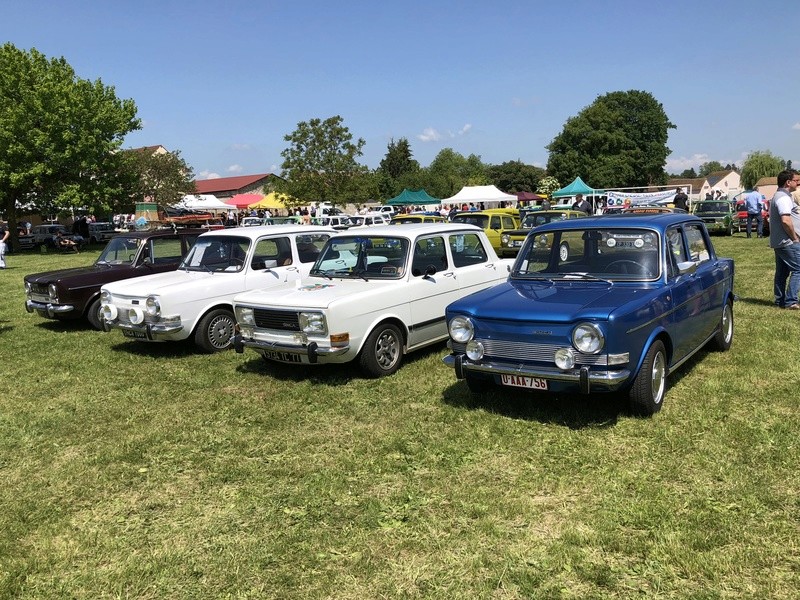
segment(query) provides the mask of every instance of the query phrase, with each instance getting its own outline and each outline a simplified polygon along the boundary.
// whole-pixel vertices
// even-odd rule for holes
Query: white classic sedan
[[[309,276],[299,283],[239,294],[233,299],[238,331],[233,340],[237,353],[251,347],[267,360],[299,364],[343,363],[356,360],[367,376],[376,377],[391,374],[399,368],[404,354],[446,339],[445,307],[454,300],[504,281],[513,261],[499,259],[482,230],[470,225],[441,223],[402,226],[378,226],[337,233],[328,240]]]
[[[105,331],[120,329],[125,337],[147,341],[176,341],[194,336],[195,343],[206,352],[215,352],[229,348],[234,333],[233,298],[236,294],[253,289],[266,289],[298,280],[307,276],[323,245],[334,232],[331,228],[300,225],[246,227],[213,231],[200,235],[177,270],[108,284],[101,288],[101,315]]]

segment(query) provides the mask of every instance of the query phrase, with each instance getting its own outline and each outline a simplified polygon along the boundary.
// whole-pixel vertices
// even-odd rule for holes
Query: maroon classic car
[[[161,229],[118,234],[112,238],[94,263],[89,266],[52,271],[24,276],[24,284],[27,297],[25,307],[29,313],[35,312],[44,318],[62,320],[86,318],[95,329],[102,329],[99,312],[100,306],[100,287],[107,283],[176,269],[196,238],[206,229]]]

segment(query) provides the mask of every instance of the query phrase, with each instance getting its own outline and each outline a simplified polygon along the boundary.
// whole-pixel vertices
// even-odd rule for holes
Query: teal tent
[[[602,190],[595,190],[584,183],[580,177],[576,177],[574,181],[568,185],[552,193],[552,197],[558,198],[559,197],[563,197],[574,196],[578,194],[589,195],[596,194]]]
[[[397,196],[388,200],[386,204],[396,206],[409,206],[440,204],[440,200],[432,197],[427,194],[424,189],[414,190],[410,190],[406,188]]]

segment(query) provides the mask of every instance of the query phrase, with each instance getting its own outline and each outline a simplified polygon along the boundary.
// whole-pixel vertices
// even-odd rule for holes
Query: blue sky
[[[565,122],[606,92],[636,89],[651,92],[678,128],[670,132],[667,170],[675,173],[711,160],[740,163],[751,150],[768,150],[800,166],[800,84],[797,73],[799,31],[797,13],[786,2],[696,1],[470,1],[239,1],[80,1],[0,0],[0,39],[26,50],[35,48],[49,57],[64,57],[81,77],[114,86],[119,97],[135,100],[144,128],[127,136],[124,147],[158,145],[180,151],[199,179],[279,171],[286,136],[303,120],[341,115],[353,135],[366,141],[362,163],[377,168],[391,139],[408,138],[415,158],[426,167],[443,147],[496,164],[513,159],[545,167],[548,143],[561,131]]]

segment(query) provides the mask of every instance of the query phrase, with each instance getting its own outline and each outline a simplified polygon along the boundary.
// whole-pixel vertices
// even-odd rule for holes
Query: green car
[[[717,201],[702,201],[693,203],[692,213],[702,219],[709,233],[720,233],[729,237],[733,234],[734,222],[737,216],[732,202],[724,200]]]

